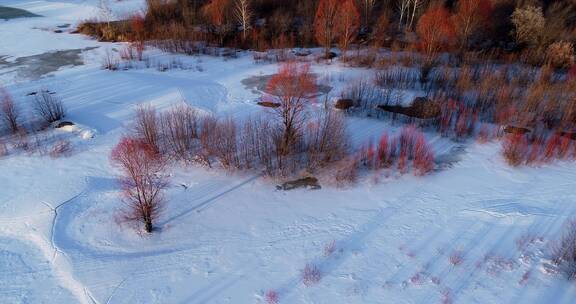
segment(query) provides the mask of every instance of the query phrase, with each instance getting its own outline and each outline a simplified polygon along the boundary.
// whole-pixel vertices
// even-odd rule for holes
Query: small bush
[[[315,265],[310,263],[305,266],[305,267],[302,271],[302,281],[305,286],[309,287],[318,283],[321,279],[321,272],[319,268]]]
[[[8,148],[4,141],[1,141],[0,139],[0,157],[3,157],[8,155],[9,153]]]
[[[105,54],[103,55],[101,64],[102,68],[107,70],[114,71],[118,70],[120,62],[116,55],[109,49],[106,49]]]
[[[331,242],[326,244],[324,247],[324,256],[327,257],[331,256],[336,250],[336,242],[337,241],[333,240]]]
[[[502,153],[507,163],[511,166],[515,167],[520,166],[523,162],[525,158],[528,153],[528,145],[527,140],[525,136],[520,134],[511,134],[506,136],[503,143],[503,148]]]
[[[463,252],[458,250],[451,253],[449,260],[451,265],[452,264],[454,266],[458,266],[462,264],[464,260]]]
[[[555,67],[562,68],[567,68],[571,66],[574,62],[574,45],[569,42],[560,41],[553,43],[547,48],[546,55],[548,63]]]
[[[161,134],[168,153],[177,159],[184,160],[190,160],[193,154],[195,147],[195,140],[199,137],[198,133],[199,125],[199,118],[197,113],[194,109],[183,103],[172,108],[160,116]]]
[[[70,155],[72,151],[72,146],[69,140],[60,140],[54,144],[50,152],[50,157],[55,158],[57,158]]]
[[[558,243],[553,246],[552,251],[553,262],[557,265],[560,272],[565,275],[567,279],[572,280],[576,279],[576,220],[572,220],[565,224],[562,236]]]
[[[358,176],[358,168],[359,164],[357,160],[353,157],[349,157],[341,161],[336,164],[336,170],[335,177],[336,183],[338,187],[344,187],[356,183]]]
[[[61,99],[53,92],[46,90],[42,90],[37,94],[35,96],[35,109],[37,114],[47,123],[52,123],[56,121],[60,120],[65,117],[65,109]]]
[[[7,91],[0,87],[0,120],[2,120],[7,128],[9,129],[12,134],[17,134],[20,128],[19,121],[19,113],[17,109],[13,100]]]
[[[266,304],[277,304],[279,300],[279,297],[277,292],[273,290],[270,290],[266,292],[265,297]]]

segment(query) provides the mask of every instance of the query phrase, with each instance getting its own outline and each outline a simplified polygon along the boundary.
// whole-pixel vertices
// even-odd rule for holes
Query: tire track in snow
[[[87,193],[88,182],[86,179],[84,190],[71,198],[55,206],[53,206],[45,202],[41,202],[45,205],[53,212],[50,234],[50,242],[38,234],[32,234],[31,239],[49,260],[54,270],[58,275],[64,288],[68,289],[72,294],[76,296],[80,303],[87,304],[99,304],[85,285],[84,285],[74,277],[73,270],[73,266],[68,255],[55,243],[54,239],[56,232],[55,228],[58,220],[60,208],[69,204]],[[57,259],[59,253],[62,258],[59,263]]]

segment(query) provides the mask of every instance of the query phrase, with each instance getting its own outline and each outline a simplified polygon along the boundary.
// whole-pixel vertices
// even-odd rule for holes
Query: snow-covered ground
[[[274,182],[256,175],[231,174],[197,167],[175,167],[167,194],[168,205],[160,221],[160,231],[149,236],[138,235],[133,228],[117,224],[116,212],[121,206],[119,186],[114,182],[117,171],[109,165],[109,152],[128,128],[136,104],[151,103],[161,110],[183,98],[194,107],[221,116],[246,116],[263,110],[254,103],[259,95],[242,84],[243,79],[275,73],[276,64],[254,64],[250,54],[241,54],[238,59],[175,56],[152,51],[148,55],[158,62],[178,59],[186,68],[160,72],[153,68],[111,72],[100,69],[101,54],[121,45],[100,43],[79,35],[47,31],[65,23],[73,24],[98,14],[97,1],[0,0],[0,5],[17,7],[44,16],[0,21],[0,55],[10,61],[47,52],[96,47],[82,52],[84,65],[65,67],[33,81],[5,71],[0,63],[0,79],[22,108],[30,108],[27,93],[46,87],[62,96],[69,113],[68,118],[79,126],[72,134],[75,152],[69,157],[53,159],[47,156],[19,154],[0,158],[0,303],[265,303],[265,292],[275,290],[281,303],[574,303],[576,288],[546,265],[550,244],[560,236],[561,226],[576,213],[576,164],[557,163],[536,168],[509,169],[500,156],[500,144],[455,143],[428,133],[437,154],[451,153],[453,147],[463,149],[458,162],[427,177],[404,176],[384,178],[364,177],[359,184],[344,190],[325,185],[321,190],[276,191]],[[346,68],[336,63],[312,66],[323,82],[333,87],[332,96],[353,80],[371,75],[367,70]],[[388,131],[393,132],[399,127],[376,119],[348,118],[349,132],[357,145]],[[308,287],[301,282],[301,271],[309,263],[319,267],[322,277],[319,283]],[[118,16],[142,7],[142,1],[108,1]],[[332,241],[335,249],[326,251]]]

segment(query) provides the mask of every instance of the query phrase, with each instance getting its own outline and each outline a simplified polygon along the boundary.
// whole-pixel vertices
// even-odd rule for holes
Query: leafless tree
[[[164,158],[151,147],[143,141],[138,139],[128,137],[124,137],[113,150],[111,154],[111,163],[121,170],[122,176],[118,178],[122,188],[126,206],[124,210],[124,216],[126,220],[140,222],[144,224],[144,228],[147,233],[153,232],[153,226],[161,213],[164,201],[162,196],[162,192],[167,186],[167,181],[164,172],[167,163]]]
[[[281,67],[279,73],[274,76],[268,84],[268,90],[280,106],[273,110],[283,129],[282,133],[281,147],[279,152],[283,155],[288,155],[293,149],[302,131],[305,121],[305,107],[306,103],[317,90],[316,81],[315,77],[311,74],[309,65],[299,65],[292,63],[287,63]]]
[[[61,99],[53,92],[46,90],[40,90],[35,96],[35,108],[36,112],[45,122],[50,123],[57,121],[65,117],[65,109]]]
[[[418,10],[423,4],[423,0],[398,0],[397,6],[400,12],[399,27],[402,28],[402,26],[408,26],[408,29],[412,29],[414,22],[416,18],[416,14]]]
[[[398,0],[397,6],[400,13],[399,24],[399,28],[402,28],[403,24],[405,18],[408,18],[409,8],[412,0]]]
[[[250,0],[235,0],[234,15],[237,21],[242,27],[242,35],[243,40],[246,40],[247,34],[251,27],[251,19],[253,14],[250,3]]]
[[[414,23],[415,17],[417,11],[423,4],[423,0],[413,0],[411,1],[412,9],[409,26],[408,26],[411,30],[412,28]]]
[[[99,0],[98,7],[100,11],[101,18],[107,23],[108,27],[110,27],[110,23],[113,17],[113,13],[110,7],[109,2],[108,0]]]
[[[369,28],[370,23],[370,19],[374,10],[376,4],[376,0],[360,0],[360,6],[362,10],[363,20],[363,27],[365,30]]]
[[[0,87],[0,112],[1,118],[4,122],[12,134],[16,134],[20,130],[19,121],[19,113],[10,94],[4,89]]]

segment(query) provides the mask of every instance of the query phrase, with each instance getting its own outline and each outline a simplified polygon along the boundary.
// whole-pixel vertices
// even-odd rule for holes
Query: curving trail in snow
[[[576,288],[559,277],[547,263],[550,245],[555,241],[564,221],[576,216],[575,163],[557,163],[535,168],[512,169],[504,165],[497,143],[454,142],[433,134],[426,134],[438,157],[438,170],[428,177],[364,175],[357,186],[342,190],[323,183],[321,191],[275,191],[274,183],[258,174],[232,174],[190,166],[174,165],[171,187],[167,191],[168,205],[160,220],[160,232],[142,236],[132,227],[116,220],[117,209],[122,206],[120,193],[107,155],[129,126],[136,104],[151,103],[160,111],[184,98],[193,107],[216,116],[241,118],[263,111],[253,103],[259,96],[242,85],[243,78],[276,73],[277,64],[254,64],[248,53],[232,60],[203,56],[176,56],[149,49],[153,61],[181,60],[184,65],[198,68],[160,72],[153,68],[111,72],[100,69],[101,56],[107,48],[121,48],[122,44],[104,44],[76,35],[59,35],[47,30],[64,23],[72,23],[92,13],[99,1],[45,0],[0,0],[0,4],[17,6],[47,17],[0,22],[0,55],[10,55],[8,59],[68,48],[99,47],[83,53],[85,65],[65,68],[35,82],[9,78],[0,65],[0,76],[20,106],[30,103],[27,94],[44,86],[58,92],[67,106],[70,119],[95,136],[87,139],[71,132],[76,151],[70,158],[53,159],[37,155],[10,155],[0,161],[0,303],[87,303],[91,304],[150,303],[264,303],[265,291],[277,290],[282,303],[521,303],[573,303]],[[371,75],[369,71],[337,64],[312,66],[324,84],[334,88],[331,93],[334,98],[354,80]],[[370,118],[348,118],[351,140],[356,146],[378,138],[384,132],[397,133],[401,126]],[[320,267],[322,281],[308,288],[301,283],[301,271],[308,262]],[[141,0],[112,1],[114,9],[136,9]],[[325,256],[324,247],[334,241],[335,252]],[[409,97],[419,92],[405,92]]]

